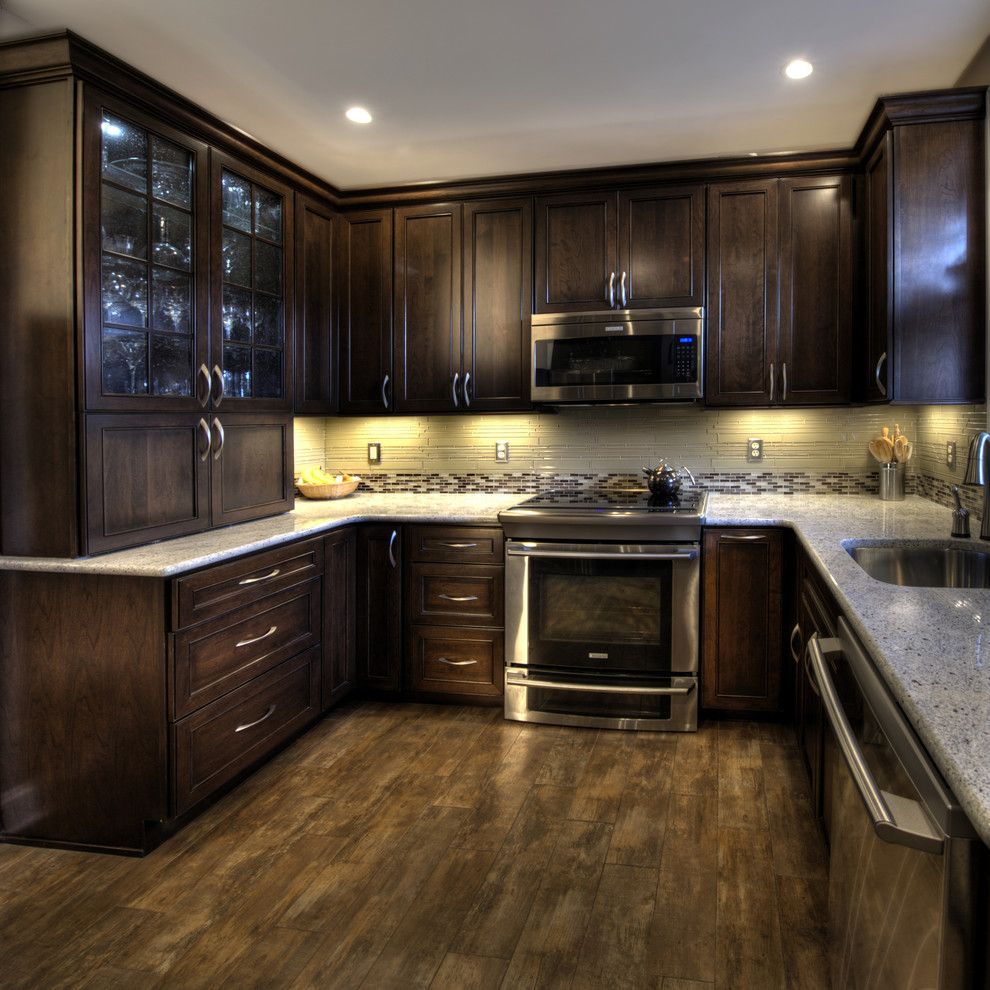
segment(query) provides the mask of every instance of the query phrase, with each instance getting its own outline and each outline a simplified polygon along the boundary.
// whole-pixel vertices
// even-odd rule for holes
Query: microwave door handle
[[[887,793],[881,790],[873,775],[847,718],[825,660],[825,652],[841,652],[841,645],[838,639],[820,640],[816,632],[809,639],[806,650],[812,675],[817,685],[825,712],[841,752],[865,807],[871,819],[876,834],[882,841],[940,855],[944,850],[944,840],[931,826],[919,803]],[[891,804],[897,809],[897,816],[891,809]]]

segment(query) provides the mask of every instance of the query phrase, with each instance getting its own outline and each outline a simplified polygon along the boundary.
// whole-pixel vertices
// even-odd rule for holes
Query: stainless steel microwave
[[[699,308],[533,315],[531,326],[532,367],[531,400],[538,403],[615,403],[696,400],[703,397],[703,310]]]

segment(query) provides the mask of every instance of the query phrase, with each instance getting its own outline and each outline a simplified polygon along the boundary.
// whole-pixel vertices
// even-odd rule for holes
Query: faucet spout
[[[981,430],[972,440],[969,449],[967,467],[964,483],[969,484],[982,485],[984,490],[983,509],[980,534],[980,539],[990,541],[990,433]]]

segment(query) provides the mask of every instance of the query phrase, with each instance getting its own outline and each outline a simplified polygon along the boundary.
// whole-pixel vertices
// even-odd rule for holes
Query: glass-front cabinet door
[[[290,409],[291,351],[288,345],[287,318],[291,310],[291,201],[291,189],[214,150],[212,154],[214,311],[213,361],[214,403],[222,402],[226,409]],[[217,376],[222,380],[222,393],[217,390]]]
[[[199,408],[209,404],[208,329],[207,147],[112,99],[89,92],[84,117],[84,167],[83,230],[85,281],[86,400],[88,409],[182,410]]]

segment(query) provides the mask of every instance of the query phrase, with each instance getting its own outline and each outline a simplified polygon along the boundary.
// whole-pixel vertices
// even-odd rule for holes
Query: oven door
[[[557,671],[624,677],[663,677],[673,674],[695,674],[698,669],[698,651],[700,549],[698,544],[576,544],[509,541],[506,545],[506,663],[550,672]]]
[[[693,675],[646,679],[627,678],[620,681],[588,675],[552,673],[546,676],[530,668],[506,667],[504,710],[506,719],[551,724],[636,730],[696,731],[698,712],[697,677]]]

